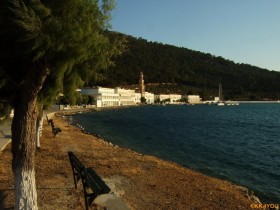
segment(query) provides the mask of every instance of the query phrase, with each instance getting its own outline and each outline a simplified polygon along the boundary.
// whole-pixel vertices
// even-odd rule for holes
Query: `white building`
[[[214,102],[216,102],[216,103],[220,101],[220,98],[218,97],[214,97]]]
[[[96,106],[97,107],[115,106],[119,106],[120,104],[119,94],[115,93],[115,89],[109,88],[97,87],[93,87],[91,88],[85,88],[81,89],[81,94],[84,95],[89,95],[93,97],[94,99],[94,103]]]
[[[179,102],[182,98],[182,95],[176,94],[170,94],[170,103],[173,103],[171,104]]]
[[[129,105],[133,105],[137,104],[135,102],[135,90],[125,89],[123,89],[118,87],[116,88],[115,89],[115,93],[119,95],[119,99],[121,107],[122,106]]]
[[[145,92],[144,95],[145,100],[146,98],[146,103],[149,104],[153,104],[155,100],[155,95],[153,93]],[[141,102],[141,93],[135,93],[135,104],[140,104]]]
[[[199,95],[188,95],[187,98],[189,103],[192,104],[198,104],[202,102],[202,100]]]
[[[148,104],[154,104],[155,99],[155,95],[153,93],[145,92],[145,97],[147,105]]]
[[[160,102],[165,101],[168,103],[172,104],[176,103],[180,100],[182,99],[182,95],[176,94],[161,94],[159,95],[155,95],[155,100],[159,100]]]
[[[135,99],[134,97],[135,104],[140,104],[141,102],[141,93],[135,93]]]
[[[96,105],[96,107],[117,106],[135,105],[138,101],[138,94],[135,93],[135,90],[125,89],[120,88],[118,87],[113,89],[111,88],[97,87],[93,87],[91,88],[85,88],[81,89],[81,94],[84,95],[89,95],[93,97],[94,99],[94,105]],[[140,95],[139,102],[140,104],[140,99],[141,97]]]

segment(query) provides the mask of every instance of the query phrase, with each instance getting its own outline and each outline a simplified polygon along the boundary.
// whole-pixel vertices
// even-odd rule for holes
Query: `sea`
[[[80,126],[87,131],[98,135],[114,144],[122,147],[129,148],[142,154],[157,156],[162,159],[175,162],[183,166],[203,173],[210,176],[230,181],[238,185],[245,186],[264,203],[280,203],[280,104],[274,104],[241,104],[237,106],[191,105],[147,106],[141,106],[125,108],[115,108],[77,114],[71,117],[72,123]]]

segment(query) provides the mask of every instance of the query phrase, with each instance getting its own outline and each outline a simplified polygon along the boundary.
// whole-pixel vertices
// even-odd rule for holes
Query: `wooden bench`
[[[75,189],[77,189],[77,185],[80,179],[81,181],[83,186],[84,196],[85,200],[86,210],[88,210],[94,199],[99,195],[108,193],[111,191],[110,189],[102,179],[96,174],[92,168],[86,168],[74,154],[73,152],[69,151],[68,154],[73,174],[74,180]]]
[[[48,125],[53,122],[53,120],[48,118],[47,114],[46,116],[46,120],[47,118]]]
[[[46,114],[46,118],[49,126],[50,124],[52,128],[52,132],[54,136],[55,137],[59,132],[63,132],[62,131],[59,127],[55,127],[54,124],[54,122],[51,118],[50,120]]]
[[[51,121],[52,132],[54,136],[55,137],[59,132],[63,132],[62,131],[59,127],[55,127],[54,124],[54,123],[55,122]]]

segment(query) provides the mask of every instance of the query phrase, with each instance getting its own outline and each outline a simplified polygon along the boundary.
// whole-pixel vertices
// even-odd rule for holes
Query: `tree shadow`
[[[3,189],[1,190],[0,191],[0,209],[3,210],[10,210],[14,209],[14,205],[12,204],[8,204],[11,206],[5,205],[4,206],[4,202],[9,199],[11,199],[8,194],[14,194],[10,192],[12,191],[12,192],[15,190],[11,189]]]
[[[0,210],[13,210],[14,208],[14,189],[1,189],[0,192]],[[43,191],[47,191],[49,190],[51,191],[56,190],[61,191],[59,190],[65,191],[69,191],[75,189],[73,188],[66,187],[60,186],[62,187],[41,187],[37,188],[37,192],[41,190]]]

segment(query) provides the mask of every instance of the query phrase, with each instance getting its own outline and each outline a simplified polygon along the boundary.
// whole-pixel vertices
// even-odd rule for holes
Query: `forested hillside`
[[[127,86],[137,84],[140,71],[143,71],[145,82],[149,84],[146,89],[152,92],[173,93],[178,92],[184,94],[200,94],[204,99],[208,99],[218,94],[218,84],[221,83],[223,87],[223,91],[225,99],[251,100],[272,99],[280,99],[280,72],[271,71],[246,64],[237,64],[229,60],[204,53],[192,50],[154,42],[149,42],[141,38],[136,38],[117,33],[112,33],[111,36],[125,36],[127,41],[127,49],[122,55],[114,59],[116,65],[98,74],[92,83],[109,86]]]

